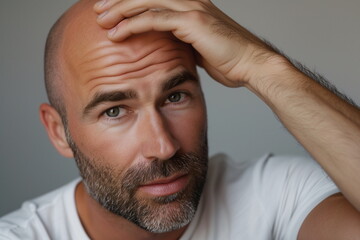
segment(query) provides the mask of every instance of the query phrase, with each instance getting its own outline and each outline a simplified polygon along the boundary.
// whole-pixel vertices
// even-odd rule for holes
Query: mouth
[[[154,197],[158,197],[170,195],[179,192],[185,188],[189,181],[189,175],[187,174],[176,174],[167,178],[163,178],[155,180],[140,186],[138,190],[148,195],[150,195]]]

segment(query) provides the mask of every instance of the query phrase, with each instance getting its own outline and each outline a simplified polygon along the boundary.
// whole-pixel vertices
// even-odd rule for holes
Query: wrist
[[[279,54],[274,53],[273,55],[269,55],[266,60],[259,64],[255,64],[252,71],[247,80],[244,86],[257,95],[266,102],[270,103],[272,98],[276,96],[285,96],[283,95],[293,92],[290,90],[298,91],[304,83],[305,79],[303,74],[295,68],[293,64],[285,57]]]

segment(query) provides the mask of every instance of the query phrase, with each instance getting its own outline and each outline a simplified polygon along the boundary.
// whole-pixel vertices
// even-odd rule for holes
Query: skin
[[[189,46],[179,41],[168,33],[146,33],[129,39],[121,43],[115,43],[107,39],[105,32],[96,23],[96,16],[88,2],[83,1],[74,6],[67,14],[67,20],[72,23],[65,32],[61,55],[64,59],[64,97],[69,131],[73,140],[81,151],[87,155],[102,160],[101,164],[123,171],[140,163],[146,164],[151,161],[164,161],[170,158],[177,152],[195,152],[203,139],[206,126],[206,112],[202,91],[197,76],[193,52]],[[76,204],[81,221],[88,235],[93,239],[178,239],[186,227],[167,233],[156,234],[143,230],[132,223],[107,211],[96,201],[92,199],[81,182],[76,189]],[[49,104],[43,104],[40,108],[41,119],[46,127],[50,138],[59,152],[66,157],[74,157],[64,133],[64,127],[58,114]],[[125,92],[130,90],[134,91],[138,97],[111,102],[105,101],[85,111],[86,107],[92,102],[97,92]],[[163,85],[183,72],[193,75],[194,79],[186,78],[184,82],[164,90]],[[111,118],[104,111],[114,108],[120,110],[119,116]],[[137,197],[147,198],[151,197],[147,192],[138,190]],[[179,94],[180,100],[173,103],[168,99],[174,94]],[[92,23],[84,26],[83,22]],[[167,208],[177,207],[173,204]],[[86,39],[82,36],[92,36]]]
[[[330,197],[321,203],[309,214],[299,232],[298,239],[308,239],[309,235],[316,239],[359,239],[360,233],[360,191],[358,191],[360,183],[360,109],[346,102],[324,87],[295,68],[289,61],[251,33],[228,17],[208,0],[193,1],[189,0],[178,1],[144,0],[135,1],[129,0],[106,0],[96,3],[93,9],[99,14],[98,21],[99,25],[109,30],[108,37],[114,41],[122,41],[132,35],[154,30],[159,31],[170,31],[179,39],[192,45],[197,52],[197,62],[217,81],[226,86],[233,87],[243,86],[247,88],[259,97],[269,106],[288,130],[326,171],[340,189],[343,195]],[[329,218],[331,221],[317,221]]]
[[[155,43],[153,36],[162,36],[154,33],[145,34],[140,43],[136,44],[137,35],[155,31],[171,31],[176,38],[191,45],[196,51],[196,63],[201,66],[217,81],[226,86],[233,87],[244,86],[262,99],[274,112],[284,125],[326,171],[339,187],[344,195],[335,195],[323,201],[307,217],[299,232],[298,239],[343,239],[356,239],[360,234],[360,191],[356,191],[360,183],[359,173],[360,169],[360,111],[297,70],[288,60],[274,51],[263,42],[223,13],[208,0],[190,1],[162,0],[108,0],[95,5],[94,9],[99,15],[98,26],[91,24],[94,19],[88,8],[96,2],[90,1],[82,1],[72,9],[74,18],[87,20],[73,23],[66,36],[73,41],[63,51],[67,57],[68,69],[63,75],[74,81],[66,81],[66,104],[68,108],[69,128],[73,137],[83,152],[96,155],[105,154],[105,159],[111,159],[115,156],[122,156],[129,161],[113,163],[125,168],[137,161],[144,161],[156,157],[160,159],[168,158],[178,150],[190,151],[198,142],[198,135],[193,134],[206,125],[204,104],[199,86],[187,86],[196,89],[200,92],[186,111],[173,111],[159,99],[166,99],[159,89],[162,80],[181,68],[193,72],[195,63],[192,52],[186,50],[187,54],[174,62],[168,60],[145,69],[141,56],[146,56],[139,46],[145,41]],[[109,214],[88,197],[81,184],[76,191],[77,205],[81,219],[90,236],[96,239],[100,236],[109,239],[114,236],[121,236],[125,239],[177,239],[185,229],[162,235],[151,234]],[[139,91],[139,101],[127,103],[136,109],[125,122],[126,128],[110,127],[103,118],[91,117],[82,118],[81,111],[97,89],[129,87],[131,85]],[[115,60],[122,64],[135,56],[139,56],[135,64],[130,64],[137,69],[129,75],[116,69],[116,78],[105,76],[100,68],[95,69],[99,63],[92,62],[88,57],[106,50],[107,44],[114,44],[117,42],[126,45],[130,50],[121,59],[120,54],[112,59],[100,56],[99,61],[108,62]],[[55,110],[45,103],[40,109],[42,120],[54,145],[65,156],[71,157],[72,153],[67,143],[61,121]],[[163,58],[168,55],[154,53],[150,55],[152,60]],[[95,43],[97,49],[90,54],[82,55]],[[91,28],[91,35],[83,35],[81,30]],[[108,37],[113,43],[104,37],[107,28]],[[92,38],[76,38],[80,35]]]

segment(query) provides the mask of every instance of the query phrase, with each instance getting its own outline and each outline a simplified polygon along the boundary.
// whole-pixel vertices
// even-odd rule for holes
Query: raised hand
[[[109,38],[114,41],[121,41],[134,34],[150,31],[170,31],[181,41],[191,44],[198,53],[198,64],[203,67],[214,79],[227,86],[232,87],[245,86],[261,98],[274,112],[284,125],[324,169],[339,187],[343,193],[356,209],[360,212],[360,191],[357,190],[360,185],[360,157],[360,110],[342,99],[328,89],[296,69],[286,58],[278,54],[264,42],[234,21],[222,12],[208,0],[106,0],[96,4],[94,8],[99,15],[98,23],[105,28],[109,28]]]
[[[112,41],[121,41],[132,35],[149,31],[170,31],[180,40],[192,45],[197,52],[198,60],[198,64],[203,67],[214,79],[227,86],[232,87],[238,87],[247,84],[251,79],[259,76],[259,67],[270,59],[276,58],[277,54],[262,41],[230,18],[222,12],[213,4],[208,0],[106,0],[97,3],[94,7],[95,11],[99,14],[98,22],[102,27],[110,29],[108,36]]]

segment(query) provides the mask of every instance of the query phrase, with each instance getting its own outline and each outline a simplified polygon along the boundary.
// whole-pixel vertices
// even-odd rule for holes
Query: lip
[[[189,178],[188,174],[177,174],[168,178],[163,178],[155,180],[140,186],[138,190],[152,196],[165,196],[173,194],[178,192],[185,188],[185,187],[188,183]]]

